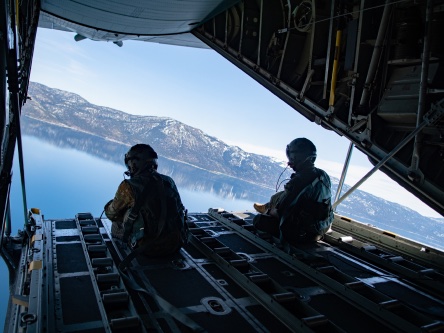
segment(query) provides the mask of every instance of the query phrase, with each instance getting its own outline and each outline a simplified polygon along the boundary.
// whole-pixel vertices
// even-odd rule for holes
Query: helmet
[[[316,149],[315,145],[309,140],[305,138],[298,138],[289,143],[286,148],[286,153],[288,160],[288,165],[295,170],[300,168],[307,161],[312,164],[315,162],[317,156]]]
[[[153,170],[157,170],[157,161],[158,155],[150,145],[146,144],[137,144],[132,146],[129,150],[125,155],[124,161],[128,171],[124,173],[131,177],[140,173],[144,171]]]

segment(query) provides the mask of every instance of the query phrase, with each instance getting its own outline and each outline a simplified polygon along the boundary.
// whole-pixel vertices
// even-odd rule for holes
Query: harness
[[[131,209],[125,224],[124,223],[125,228],[123,237],[123,241],[127,242],[133,231],[132,229],[134,225],[138,219],[142,219],[143,224],[143,219],[140,213],[140,209],[142,208],[144,202],[142,201],[147,197],[149,190],[149,186],[145,185],[140,195],[136,196],[134,205]],[[162,179],[158,176],[152,173],[152,177],[155,181],[161,205],[161,209],[160,214],[158,221],[158,228],[156,238],[160,236],[166,224],[166,215],[167,211],[166,206],[166,194],[164,185]],[[144,231],[144,227],[141,227],[136,233],[132,235],[130,244],[132,249],[135,249],[137,245],[137,241],[144,237],[145,233]],[[151,210],[151,215],[155,215],[152,212]],[[147,247],[145,245],[145,250]]]
[[[130,265],[132,260],[145,251],[152,245],[148,242],[136,248],[137,240],[135,244],[131,243],[132,251],[122,260],[118,266],[118,269],[127,287],[135,291],[143,293],[155,299],[161,309],[189,328],[194,332],[206,332],[203,328],[175,307],[160,296],[153,287],[143,288],[126,273],[127,269]],[[160,236],[166,224],[166,193],[162,178],[153,174],[161,203],[161,208],[158,231],[156,237]],[[135,203],[127,219],[126,224],[131,225],[139,218],[141,218],[140,211],[144,199],[148,193],[146,185],[140,196],[136,197]]]
[[[296,216],[298,221],[298,225],[290,226],[295,228],[297,233],[296,238],[301,238],[305,236],[309,233],[314,235],[315,234],[322,236],[331,224],[333,218],[333,214],[331,206],[331,198],[324,199],[320,202],[316,201],[313,205],[327,205],[328,215],[329,216],[321,218],[315,215],[320,213],[313,207],[308,207],[312,210],[308,214],[305,207],[298,207],[298,211],[295,213],[296,206],[302,197],[310,188],[314,188],[319,182],[326,188],[330,187],[324,182],[322,173],[318,170],[316,170],[316,177],[301,190],[289,205],[285,213],[280,220],[280,228],[287,222],[287,226],[288,228],[288,220],[292,219],[292,217]],[[312,218],[318,220],[313,224],[304,224],[304,220]],[[282,230],[281,232],[281,240],[283,240]]]

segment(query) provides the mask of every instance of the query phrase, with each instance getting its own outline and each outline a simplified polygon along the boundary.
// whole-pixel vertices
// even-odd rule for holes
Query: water
[[[56,147],[33,137],[24,136],[23,141],[26,191],[28,208],[34,207],[39,208],[46,219],[73,218],[78,212],[89,212],[96,217],[101,216],[105,203],[112,199],[119,184],[123,179],[124,166],[100,159],[76,150]],[[223,208],[230,211],[252,210],[252,202],[247,201],[222,198],[212,193],[195,192],[178,187],[184,206],[191,212],[206,212],[210,208]],[[18,160],[14,162],[11,198],[12,235],[17,234],[18,229],[22,229],[24,224],[24,217]],[[1,278],[0,287],[0,325],[4,323],[9,295],[8,273],[4,262],[0,260],[0,274]]]
[[[101,215],[105,203],[112,199],[119,184],[123,179],[124,166],[103,160],[76,150],[57,147],[32,137],[24,136],[23,140],[27,198],[28,207],[40,208],[46,219],[74,217],[77,212],[89,212],[96,216]],[[191,212],[206,212],[209,208],[222,207],[228,210],[252,210],[252,202],[241,200],[226,199],[211,193],[196,192],[178,187],[182,200],[186,208]],[[12,204],[13,230],[17,230],[23,223],[17,221],[23,220],[23,213],[21,205],[21,193],[18,166],[15,162],[13,179]],[[158,169],[162,172],[161,165]]]
[[[73,218],[78,212],[90,212],[94,217],[99,217],[102,213],[105,203],[112,199],[119,184],[123,179],[124,165],[109,162],[70,148],[60,148],[33,137],[24,136],[23,142],[27,197],[27,208],[35,207],[40,208],[46,219]],[[198,192],[179,187],[179,191],[183,202],[189,212],[206,212],[210,208],[223,208],[229,211],[241,211],[252,210],[253,202],[217,196],[213,193],[200,191]],[[24,217],[18,161],[14,161],[13,182],[11,192],[12,235],[17,234],[18,229],[22,229],[24,224]],[[0,259],[0,324],[4,323],[9,295],[8,273],[4,262]],[[418,240],[427,242],[427,238]]]

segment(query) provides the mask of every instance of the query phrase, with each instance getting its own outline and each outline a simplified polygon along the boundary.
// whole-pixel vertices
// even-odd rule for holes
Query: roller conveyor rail
[[[48,332],[191,332],[191,328],[176,318],[175,311],[208,332],[375,332],[444,332],[443,316],[444,304],[442,296],[432,288],[419,284],[375,261],[369,260],[348,249],[353,242],[335,245],[335,241],[327,242],[327,238],[313,245],[291,249],[290,254],[284,250],[279,241],[267,234],[255,231],[251,224],[252,213],[233,213],[211,208],[208,213],[188,213],[189,241],[176,255],[164,258],[150,258],[140,255],[132,261],[124,273],[133,282],[128,284],[117,267],[130,252],[129,247],[111,236],[111,222],[106,219],[93,218],[90,213],[78,213],[74,219],[44,221],[42,216],[36,216],[29,247],[21,251],[22,274],[15,286],[9,331]],[[142,292],[133,288],[134,283],[147,292]],[[371,248],[367,247],[374,253],[378,247]],[[339,235],[332,233],[333,240]],[[168,305],[161,304],[163,299]]]
[[[101,220],[93,218],[90,213],[78,213],[74,219],[44,221],[42,216],[34,214],[32,220],[36,225],[29,230],[33,233],[29,247],[23,248],[21,264],[23,269],[16,280],[12,298],[12,315],[9,319],[9,328],[4,331],[12,332],[26,330],[26,332],[128,332],[144,332],[130,296],[121,279],[114,261],[110,255],[108,248],[111,242],[103,227]]]
[[[100,220],[94,219],[92,215],[88,213],[78,213],[75,220],[79,233],[87,264],[95,293],[98,307],[104,322],[103,327],[106,331],[115,332],[121,332],[130,330],[133,332],[142,332],[141,323],[127,290],[118,271],[117,266],[108,250],[110,243],[108,234],[102,232],[103,226]]]
[[[385,271],[385,267],[376,267],[377,262],[366,262],[348,254],[323,242],[319,242],[314,246],[298,248],[290,247],[289,251],[291,255],[283,251],[279,241],[265,233],[255,231],[251,223],[252,214],[235,214],[210,208],[209,214],[228,227],[238,232],[244,237],[261,245],[268,252],[275,253],[284,261],[297,269],[306,276],[352,305],[371,314],[377,319],[395,331],[410,332],[444,331],[444,325],[442,321],[444,312],[442,292],[437,299],[432,295],[427,295],[416,287],[416,283],[410,284],[405,282],[406,276],[397,276]],[[341,264],[345,262],[354,265],[358,265],[372,276],[364,277],[347,274],[341,269]],[[441,281],[437,280],[433,289],[438,290]],[[335,258],[340,264],[334,264]],[[404,299],[394,297],[396,294]]]

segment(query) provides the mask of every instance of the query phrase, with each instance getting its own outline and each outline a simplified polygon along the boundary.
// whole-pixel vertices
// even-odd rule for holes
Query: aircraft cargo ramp
[[[27,250],[17,251],[22,269],[16,277],[5,332],[188,332],[195,331],[218,332],[444,332],[444,297],[443,253],[434,249],[427,249],[409,240],[336,216],[333,230],[321,241],[313,245],[296,248],[283,249],[278,241],[269,235],[255,231],[251,224],[252,212],[233,213],[218,209],[209,209],[208,213],[193,213],[188,215],[189,242],[176,256],[159,259],[150,259],[140,256],[133,260],[127,269],[119,270],[118,265],[130,252],[129,248],[110,236],[110,220],[95,218],[89,213],[79,213],[73,219],[59,220],[44,220],[43,215],[33,214],[28,232],[30,241]],[[349,236],[360,227],[366,228],[368,237],[373,239],[372,244]]]
[[[286,332],[444,332],[444,252],[340,216],[335,217],[332,232],[312,247],[284,249],[269,235],[256,233],[251,226],[251,213],[232,213],[211,209],[207,213],[189,214],[190,240],[176,257],[159,260],[135,259],[124,272],[117,269],[130,250],[111,238],[109,222],[82,212],[67,220],[45,220],[43,216],[34,214],[21,236],[10,237],[9,205],[13,160],[17,149],[20,166],[23,170],[20,122],[22,108],[27,100],[37,27],[74,32],[76,41],[87,39],[111,42],[121,47],[128,39],[213,49],[307,119],[350,140],[350,151],[354,147],[368,156],[374,167],[367,176],[379,169],[439,213],[444,214],[444,74],[444,50],[442,40],[444,0],[377,1],[373,0],[331,1],[202,0],[198,1],[22,1],[3,1],[0,14],[1,114],[0,213],[4,232],[2,253],[11,275],[11,300],[5,332]],[[338,205],[364,180],[366,176],[333,204]],[[24,211],[28,210],[23,189]]]

